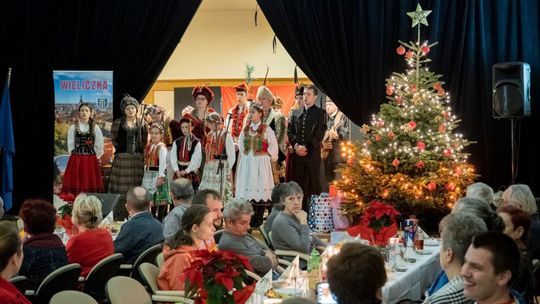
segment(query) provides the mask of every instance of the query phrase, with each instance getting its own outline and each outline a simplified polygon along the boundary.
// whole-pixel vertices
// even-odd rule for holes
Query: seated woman
[[[515,206],[509,205],[497,208],[498,215],[502,218],[505,224],[505,228],[504,233],[511,237],[516,243],[521,252],[520,267],[519,272],[516,279],[512,280],[511,288],[519,292],[524,298],[527,303],[532,303],[535,289],[535,281],[533,273],[533,265],[528,251],[527,244],[528,235],[531,223],[529,215],[524,211]]]
[[[283,196],[286,198],[283,201],[284,209],[276,217],[273,222],[271,231],[272,233],[272,242],[276,250],[291,250],[303,253],[310,254],[313,248],[321,246],[325,247],[327,245],[317,237],[311,234],[307,221],[307,213],[302,208],[303,192],[299,185],[295,182],[289,182],[284,190]],[[303,269],[306,266],[304,262],[300,264]]]
[[[1,303],[10,304],[30,304],[31,302],[12,285],[8,280],[19,272],[20,267],[22,263],[23,257],[22,243],[18,232],[15,228],[15,226],[8,222],[2,222],[0,225],[0,295]]]
[[[36,290],[44,278],[52,272],[57,269],[68,264],[68,260],[65,247],[60,238],[54,232],[56,217],[56,210],[52,204],[40,199],[31,199],[25,201],[21,207],[19,215],[24,223],[24,228],[26,235],[23,241],[23,248],[24,258],[19,274],[26,276],[29,280],[28,290]]]
[[[279,183],[281,184],[276,184],[272,190],[271,194],[272,208],[269,215],[263,225],[265,230],[268,232],[271,230],[273,222],[276,217],[284,208],[283,203],[282,203],[285,198],[284,193],[284,189],[286,189],[288,184],[286,183]]]
[[[164,263],[161,268],[158,278],[158,285],[160,290],[175,290],[184,291],[184,280],[183,271],[188,268],[195,257],[191,254],[202,246],[205,241],[212,240],[214,235],[215,229],[213,224],[214,214],[208,207],[201,205],[192,205],[183,213],[181,230],[178,231],[173,238],[166,241],[164,251]]]
[[[74,202],[72,214],[72,222],[77,226],[79,233],[71,237],[67,244],[67,252],[69,263],[79,263],[82,267],[81,276],[85,277],[89,273],[93,266],[103,259],[115,253],[112,237],[109,231],[98,227],[102,219],[101,202],[97,197],[82,193],[77,196]]]

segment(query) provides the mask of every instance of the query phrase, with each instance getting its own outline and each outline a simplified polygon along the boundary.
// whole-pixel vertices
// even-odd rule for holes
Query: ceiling
[[[204,11],[216,11],[237,10],[251,10],[255,11],[256,4],[256,0],[203,0],[199,10]]]

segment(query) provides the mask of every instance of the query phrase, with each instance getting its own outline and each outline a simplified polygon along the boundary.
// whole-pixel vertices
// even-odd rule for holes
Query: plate
[[[432,251],[424,250],[417,250],[416,253],[420,255],[431,255],[432,253]]]
[[[424,246],[439,246],[439,241],[435,239],[427,239],[429,240],[424,240]]]

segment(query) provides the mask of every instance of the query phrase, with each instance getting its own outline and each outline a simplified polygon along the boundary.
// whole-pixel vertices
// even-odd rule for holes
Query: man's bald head
[[[138,186],[131,189],[127,192],[126,199],[127,205],[132,209],[137,212],[143,211],[147,211],[150,206],[150,198],[146,189],[140,186]]]

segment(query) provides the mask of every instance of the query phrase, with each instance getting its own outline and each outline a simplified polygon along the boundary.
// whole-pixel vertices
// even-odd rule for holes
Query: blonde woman
[[[79,233],[71,237],[66,246],[69,263],[79,263],[82,267],[82,271],[81,276],[86,276],[90,271],[92,267],[104,258],[114,253],[114,247],[112,237],[109,231],[98,227],[102,219],[101,201],[97,197],[81,193],[76,198],[73,206],[72,215],[72,222],[77,226]]]

